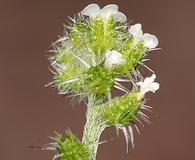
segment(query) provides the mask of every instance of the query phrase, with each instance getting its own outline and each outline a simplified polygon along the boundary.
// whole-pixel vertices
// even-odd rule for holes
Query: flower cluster
[[[148,33],[143,33],[141,24],[137,23],[128,27],[127,18],[123,13],[119,11],[118,6],[114,4],[109,4],[101,9],[98,4],[91,4],[86,7],[73,19],[70,18],[72,22],[71,24],[65,26],[65,33],[54,45],[52,52],[56,53],[50,58],[54,74],[55,74],[53,82],[51,84],[57,87],[60,94],[70,94],[78,96],[93,105],[89,105],[102,109],[95,109],[94,112],[98,112],[95,115],[108,126],[115,126],[120,129],[122,129],[126,137],[127,143],[131,140],[133,147],[133,129],[132,125],[138,130],[135,120],[141,123],[140,118],[146,122],[150,123],[147,116],[140,109],[147,110],[151,108],[145,105],[145,94],[150,91],[155,93],[159,88],[159,84],[154,81],[157,75],[153,74],[151,77],[143,78],[137,68],[139,64],[148,67],[144,64],[146,55],[152,50],[153,50],[158,46],[159,42],[156,36]],[[113,98],[112,93],[113,88],[119,89],[120,91],[124,92],[124,96]],[[93,126],[98,128],[98,124],[93,122],[93,117],[87,117],[88,121],[86,126],[92,126],[91,124],[97,124]],[[129,90],[123,83],[131,83],[133,87]],[[83,143],[88,145],[90,151],[97,147],[91,147],[84,139]],[[99,136],[94,139],[99,141]],[[84,134],[89,134],[89,132],[84,132]],[[87,140],[89,142],[95,140]],[[91,154],[95,154],[95,150],[94,153],[88,153]]]

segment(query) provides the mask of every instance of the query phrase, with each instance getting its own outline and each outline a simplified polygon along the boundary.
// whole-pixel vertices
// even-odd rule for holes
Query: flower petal
[[[153,82],[150,87],[150,91],[154,93],[156,92],[154,91],[157,91],[160,87],[159,83],[155,82]]]
[[[94,18],[100,10],[100,8],[98,4],[91,4],[87,6],[81,11],[81,14]]]
[[[111,51],[107,51],[105,57],[106,55],[105,66],[106,67],[111,68],[113,64],[118,65],[126,63],[126,60],[124,56],[120,53],[115,50]]]
[[[155,82],[154,81],[156,77],[156,75],[154,74],[150,77],[146,77],[144,80],[144,82],[139,82],[136,84],[140,86],[140,91],[141,95],[143,95],[148,92],[150,91],[154,93],[155,91],[159,89],[160,86],[159,83]]]
[[[115,19],[116,22],[126,22],[127,20],[127,19],[126,15],[121,12],[117,12]]]
[[[143,36],[142,25],[139,23],[136,24],[131,26],[130,27],[129,32],[134,36],[132,37],[137,37],[141,38],[142,34]]]
[[[117,13],[118,11],[118,7],[119,9],[118,5],[112,4],[108,4],[110,5],[107,5],[103,8],[100,10],[100,13],[102,17],[107,18],[108,18],[112,15]]]
[[[150,33],[145,33],[142,38],[144,41],[144,46],[150,49],[152,49],[158,46],[159,42],[157,37],[154,35],[148,34]]]
[[[153,73],[151,77],[146,77],[144,80],[145,85],[146,84],[150,84],[150,83],[154,82],[155,78],[156,80],[156,75],[154,74]]]

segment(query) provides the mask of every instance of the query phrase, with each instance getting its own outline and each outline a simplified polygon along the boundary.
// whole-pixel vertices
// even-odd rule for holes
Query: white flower
[[[110,68],[111,68],[113,64],[116,65],[118,65],[126,63],[126,60],[124,56],[120,53],[115,50],[111,50],[113,51],[107,51],[105,55],[106,56],[105,63],[105,67]]]
[[[159,42],[157,37],[154,35],[152,35],[148,33],[143,34],[142,27],[142,25],[138,23],[139,24],[136,24],[132,26],[130,26],[129,33],[130,31],[130,35],[131,33],[134,39],[134,45],[136,45],[139,41],[143,40],[144,42],[144,47],[146,47],[150,49],[152,49],[158,46]]]
[[[158,90],[160,86],[159,83],[153,81],[156,79],[156,75],[154,74],[150,77],[145,78],[143,82],[139,82],[136,84],[140,86],[140,91],[142,96],[143,95],[148,92],[150,91],[154,93]]]
[[[114,4],[111,4],[107,5],[101,9],[100,8],[98,4],[91,4],[89,5],[82,10],[81,13],[86,16],[88,16],[93,19],[94,18],[99,15],[102,18],[106,20],[109,19],[110,16],[115,16],[115,21],[118,22],[125,22],[127,21],[127,17],[121,12],[118,11],[118,6]]]

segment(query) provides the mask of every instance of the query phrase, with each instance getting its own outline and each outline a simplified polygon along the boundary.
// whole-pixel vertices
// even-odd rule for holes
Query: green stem
[[[88,147],[90,156],[90,160],[94,160],[96,159],[97,151],[101,134],[107,126],[105,123],[105,122],[100,116],[98,110],[100,109],[98,108],[94,105],[89,103],[87,107],[87,120],[84,129],[83,134],[83,138],[82,140],[84,144]]]

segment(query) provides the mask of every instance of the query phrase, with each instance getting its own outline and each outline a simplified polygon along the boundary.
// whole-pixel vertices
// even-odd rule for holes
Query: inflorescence
[[[88,103],[87,107],[93,109],[89,112],[94,112],[93,115],[105,125],[102,130],[108,127],[114,126],[118,129],[122,130],[125,136],[127,144],[130,142],[134,148],[133,128],[139,132],[136,122],[142,124],[142,120],[150,124],[149,118],[143,111],[150,111],[151,108],[145,104],[145,94],[150,91],[154,92],[159,89],[159,84],[154,81],[157,75],[153,75],[144,79],[138,70],[139,65],[149,68],[143,63],[148,59],[145,59],[149,52],[156,49],[159,43],[156,36],[148,33],[143,33],[141,24],[128,25],[127,16],[118,10],[118,6],[114,4],[109,4],[101,9],[97,4],[91,4],[86,7],[74,18],[70,18],[71,22],[69,25],[65,25],[65,30],[64,35],[57,40],[53,45],[54,56],[50,57],[51,65],[53,68],[54,78],[51,84],[58,88],[59,94],[69,94],[76,96]],[[66,137],[59,135],[56,139],[58,155],[58,159],[64,160],[67,159],[76,160],[80,159],[85,160],[95,159],[93,154],[97,153],[92,151],[92,145],[89,140],[87,143],[85,137],[81,143],[72,133],[68,132]],[[91,133],[95,127],[99,127],[97,123],[91,121],[96,118],[88,116],[88,121],[83,135],[87,137],[89,133],[87,128],[91,123],[96,125],[89,129]],[[123,92],[124,96],[113,97],[112,92],[114,88]],[[127,83],[132,84],[132,88],[128,89],[125,85]],[[98,142],[100,137],[96,137]],[[69,156],[73,158],[65,158]]]

